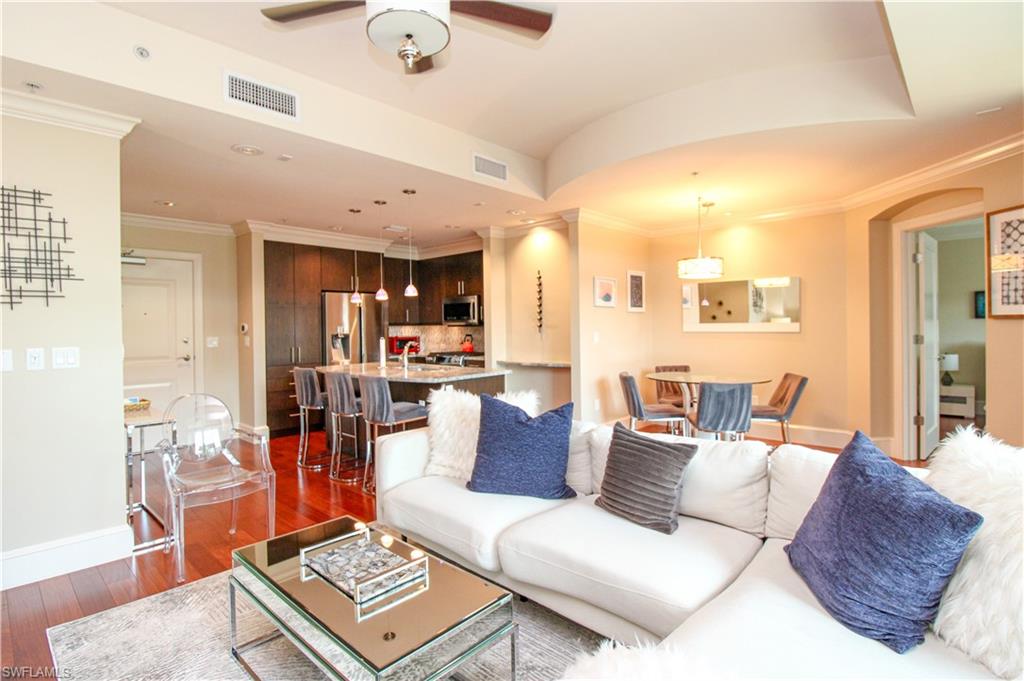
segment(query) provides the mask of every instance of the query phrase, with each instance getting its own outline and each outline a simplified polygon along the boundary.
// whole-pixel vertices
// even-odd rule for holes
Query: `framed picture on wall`
[[[986,213],[986,274],[989,294],[988,307],[988,318],[1024,318],[1024,205]]]
[[[627,308],[627,312],[644,312],[646,300],[645,273],[638,271],[627,271],[627,289],[628,293]]]
[[[594,307],[609,307],[614,308],[616,305],[616,296],[617,282],[615,278],[594,276]]]
[[[986,316],[986,298],[985,291],[974,291],[974,312],[973,317],[977,319],[984,319]]]

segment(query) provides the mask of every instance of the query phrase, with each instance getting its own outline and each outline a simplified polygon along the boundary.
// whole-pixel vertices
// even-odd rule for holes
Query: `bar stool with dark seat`
[[[325,373],[325,384],[327,394],[328,408],[333,436],[331,450],[331,463],[329,471],[329,479],[354,484],[362,479],[362,473],[359,466],[359,418],[361,414],[361,400],[356,397],[353,380],[350,374],[332,371]],[[342,438],[349,438],[353,440],[354,456],[349,467],[342,466],[343,453]],[[342,420],[346,418],[352,418],[353,432],[350,434],[343,431]]]
[[[752,419],[758,421],[774,421],[780,423],[784,443],[791,443],[789,422],[808,381],[807,377],[786,372],[780,382],[767,405],[752,406]]]
[[[296,393],[296,399],[299,409],[300,431],[297,464],[300,468],[316,470],[324,468],[329,462],[329,456],[327,452],[321,453],[311,460],[309,455],[310,411],[324,411],[326,403],[326,395],[321,391],[316,369],[310,368],[294,367],[293,374]]]
[[[364,491],[369,491],[373,484],[369,472],[373,459],[375,443],[381,426],[392,428],[401,425],[404,430],[409,422],[427,419],[427,407],[414,403],[392,401],[389,382],[386,378],[378,376],[360,376],[359,380],[363,418],[366,425],[366,458],[363,487]],[[373,430],[371,435],[371,425]]]
[[[686,410],[669,404],[644,404],[641,397],[635,378],[627,372],[622,372],[618,375],[630,418],[630,430],[636,430],[639,421],[665,423],[672,433],[676,431],[677,424],[686,422]]]
[[[716,439],[722,439],[722,435],[729,435],[731,439],[742,440],[751,427],[752,384],[746,383],[729,384],[707,382],[701,384],[697,411],[688,415],[691,425],[700,431],[715,433]]]

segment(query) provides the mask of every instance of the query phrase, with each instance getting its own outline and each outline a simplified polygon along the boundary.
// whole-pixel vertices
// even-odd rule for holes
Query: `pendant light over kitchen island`
[[[403,193],[407,196],[410,209],[409,230],[408,238],[406,243],[408,251],[409,282],[404,291],[404,297],[418,297],[418,291],[413,282],[412,271],[412,225],[413,213],[411,209],[412,198],[416,193],[416,189],[403,189]]]
[[[375,300],[383,302],[388,300],[389,296],[384,286],[384,275],[383,250],[380,254],[380,286],[375,295]],[[381,212],[382,207],[388,203],[383,200],[375,200],[374,203],[378,208],[378,221],[380,224]],[[379,228],[381,238],[383,239],[383,227],[382,224]]]

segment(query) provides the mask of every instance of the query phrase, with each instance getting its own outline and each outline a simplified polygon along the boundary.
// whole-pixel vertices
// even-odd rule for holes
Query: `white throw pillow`
[[[689,438],[660,433],[642,433],[656,440],[697,444],[698,450],[684,471],[681,496],[678,509],[681,514],[723,524],[760,537],[764,535],[769,490],[768,471],[768,446],[762,442],[751,440],[731,442]],[[591,431],[592,483],[594,494],[600,491],[613,432],[611,426],[602,426]]]
[[[1023,672],[1024,640],[1022,603],[1024,576],[1024,526],[1022,522],[1022,500],[1024,496],[1024,450],[1007,445],[989,435],[978,437],[973,428],[960,429],[945,439],[930,459],[927,483],[953,501],[982,515],[985,521],[967,549],[943,595],[933,629],[945,641],[1003,678],[1018,678]]]
[[[838,455],[798,445],[784,444],[773,450],[770,459],[770,479],[765,530],[766,537],[792,540],[818,495],[827,476]],[[927,478],[927,469],[917,468],[907,468],[910,473],[921,480]]]
[[[571,431],[568,462],[566,474],[566,483],[581,496],[586,496],[594,493],[591,478],[591,471],[592,465],[589,433],[599,426],[595,423],[573,420]]]
[[[697,660],[670,646],[656,646],[648,645],[626,646],[605,640],[596,652],[581,654],[570,668],[563,673],[562,680],[667,681],[689,681],[701,679],[723,679],[720,669],[701,660]]]
[[[459,390],[431,390],[428,399],[428,420],[430,447],[430,457],[425,469],[425,475],[437,475],[449,477],[465,482],[470,480],[475,462],[480,420],[480,399],[478,395]],[[537,416],[539,409],[539,396],[534,390],[510,393],[500,393],[495,398],[520,408],[531,417]]]

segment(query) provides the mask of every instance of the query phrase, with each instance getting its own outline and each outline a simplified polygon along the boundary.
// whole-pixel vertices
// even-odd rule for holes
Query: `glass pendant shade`
[[[362,305],[362,295],[357,291],[352,293],[350,300],[351,303],[357,305]]]
[[[382,287],[375,293],[375,300],[380,301],[387,301],[389,298],[387,291]]]
[[[410,282],[407,286],[404,291],[404,297],[418,297],[418,291],[414,284]]]
[[[677,264],[677,274],[679,279],[713,279],[722,277],[724,273],[724,262],[722,258],[718,257],[709,257],[699,256],[694,258],[688,258],[679,260]]]

